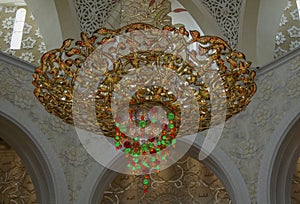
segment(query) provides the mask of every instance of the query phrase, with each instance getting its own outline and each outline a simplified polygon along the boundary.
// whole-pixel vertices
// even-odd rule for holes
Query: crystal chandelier
[[[162,151],[175,145],[176,138],[209,129],[212,117],[212,112],[217,113],[215,125],[222,122],[221,116],[225,114],[225,119],[229,118],[245,109],[256,90],[256,84],[254,83],[255,71],[249,69],[251,64],[242,53],[233,51],[229,45],[219,37],[209,36],[201,36],[198,31],[187,31],[184,27],[176,28],[172,26],[166,26],[161,29],[145,23],[137,23],[128,25],[116,30],[101,28],[95,31],[93,35],[81,34],[81,40],[75,42],[71,39],[65,40],[61,48],[52,50],[42,55],[40,67],[36,68],[33,76],[34,94],[48,112],[60,118],[66,123],[75,125],[80,128],[114,138],[116,150],[125,152],[128,156],[128,166],[133,174],[145,174],[144,185],[145,193],[149,182],[149,168],[154,172],[160,170],[160,164],[168,155],[168,151]],[[126,77],[134,72],[139,72],[149,78],[154,77],[153,67],[160,73],[165,70],[169,72],[157,83],[146,83],[138,82],[139,77]],[[183,92],[180,85],[174,83],[172,74],[179,75],[183,83],[182,87],[187,87],[196,101],[196,106],[189,106],[189,98],[183,94],[179,97],[178,92]],[[199,113],[197,118],[191,117],[182,122],[184,110],[188,113]],[[218,106],[212,107],[212,99],[217,103],[220,97],[220,107],[225,105],[225,113]],[[125,92],[124,87],[128,88],[132,92]],[[116,100],[116,107],[111,104]],[[196,127],[190,128],[197,121]],[[148,49],[142,49],[145,44]],[[123,82],[123,89],[119,86]],[[81,106],[74,106],[75,102]],[[169,87],[175,87],[172,91]],[[87,112],[85,108],[92,110]],[[221,97],[222,93],[226,97]],[[215,83],[219,80],[220,84]]]

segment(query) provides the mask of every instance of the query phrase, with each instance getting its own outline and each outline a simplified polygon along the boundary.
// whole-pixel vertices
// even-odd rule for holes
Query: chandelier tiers
[[[114,88],[131,69],[137,70],[142,67],[159,66],[171,70],[181,76],[192,89],[198,104],[199,112],[199,123],[198,132],[210,128],[211,116],[211,99],[215,97],[210,94],[209,86],[205,82],[213,83],[218,74],[222,80],[222,89],[226,96],[226,120],[245,109],[256,90],[256,84],[254,83],[255,71],[249,69],[251,63],[245,60],[244,54],[233,51],[229,45],[219,37],[211,36],[200,36],[199,31],[187,31],[184,27],[176,28],[172,26],[166,26],[161,30],[151,25],[138,23],[128,25],[116,30],[101,28],[95,31],[90,38],[85,33],[81,33],[81,39],[73,44],[74,40],[70,39],[65,40],[61,48],[52,50],[44,54],[41,59],[41,66],[35,69],[33,83],[35,87],[34,94],[48,112],[60,118],[68,124],[74,124],[74,114],[83,116],[76,119],[76,126],[94,132],[99,132],[99,126],[103,135],[110,137],[115,137],[116,131],[111,105]],[[110,42],[116,37],[134,31],[149,31],[160,34],[168,33],[176,35],[183,35],[187,46],[195,43],[199,49],[185,52],[189,56],[185,59],[176,54],[153,50],[140,51],[132,52],[117,59],[112,59],[113,68],[109,68],[109,62],[103,61],[100,68],[93,65],[93,69],[100,70],[102,74],[89,73],[88,62],[101,61],[100,52],[92,60],[88,59],[98,47]],[[166,108],[167,112],[175,111],[174,123],[176,129],[180,129],[180,114],[176,93],[170,95],[164,87],[152,86],[137,91],[130,102],[130,112],[134,117],[143,103],[158,104]],[[88,113],[72,108],[74,100],[74,88],[76,83],[85,86],[97,84],[97,91],[91,95],[85,95],[95,103],[94,112]],[[126,44],[118,44],[117,48],[122,49],[132,46],[138,42],[133,42]],[[82,98],[82,103],[89,103],[86,98]],[[80,72],[85,72],[84,77],[80,76]],[[115,52],[116,48],[112,48],[109,52]],[[155,43],[148,39],[147,43]],[[96,114],[97,121],[93,120]],[[193,117],[187,120],[194,120]]]

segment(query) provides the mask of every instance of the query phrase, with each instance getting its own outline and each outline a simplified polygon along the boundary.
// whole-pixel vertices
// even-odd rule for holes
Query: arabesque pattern
[[[36,204],[37,200],[35,190],[32,181],[28,172],[21,159],[13,149],[8,145],[0,138],[0,203],[6,204],[11,203],[21,204],[22,203],[27,203]]]
[[[221,29],[222,33],[227,39],[230,45],[234,48],[236,48],[238,44],[239,29],[240,23],[240,19],[242,4],[242,0],[202,0],[202,2],[206,7],[212,16],[214,17],[218,24],[220,29]]]
[[[90,37],[83,33],[82,40],[78,41],[72,47],[72,40],[66,40],[61,48],[47,52],[41,59],[41,66],[36,69],[34,76],[35,95],[50,114],[54,114],[68,123],[73,124],[73,113],[82,117],[77,119],[77,126],[97,133],[99,124],[105,136],[115,136],[115,129],[110,104],[115,85],[133,69],[138,69],[144,66],[160,66],[166,69],[172,70],[182,77],[191,88],[199,105],[199,131],[210,128],[211,112],[211,100],[219,101],[227,108],[226,119],[241,111],[247,106],[256,90],[256,86],[254,82],[255,72],[248,70],[251,63],[245,60],[245,56],[239,52],[233,52],[229,45],[221,38],[210,36],[200,36],[199,32],[195,31],[188,32],[184,27],[176,28],[167,25],[161,30],[150,25],[141,23],[129,25],[117,30],[112,30],[103,28],[99,29]],[[115,58],[117,51],[127,49],[131,51],[141,44],[141,40],[159,50],[166,50],[179,44],[180,49],[175,50],[179,53],[185,50],[186,60],[175,54],[154,51],[134,52],[124,56]],[[73,97],[75,82],[81,95],[78,101],[89,106],[91,102],[95,104],[96,117],[98,121],[105,119],[105,125],[94,121],[94,111],[90,113],[72,109]],[[118,43],[114,48],[115,37],[124,33],[128,35],[128,44]],[[100,45],[112,46],[106,51],[96,49]],[[199,47],[198,51],[193,49],[188,50],[188,46],[193,44]],[[214,87],[215,97],[211,98],[209,87]],[[164,34],[171,44],[159,40]],[[216,85],[219,76],[222,81],[221,85]],[[99,85],[98,91],[88,89]],[[226,99],[217,97],[225,92]],[[217,114],[221,116],[225,112],[220,110]],[[87,59],[94,52],[96,57]],[[148,34],[152,35],[150,39]]]
[[[104,193],[104,194],[101,204],[122,203],[129,203],[127,202],[144,204],[153,203],[157,204],[160,203],[166,204],[173,203],[215,203],[230,204],[231,202],[228,193],[222,183],[210,169],[198,161],[189,157],[185,156],[170,167],[157,174],[151,174],[151,178],[153,181],[149,189],[149,193],[143,194],[141,185],[143,177],[141,176],[136,176],[119,174],[110,184]]]

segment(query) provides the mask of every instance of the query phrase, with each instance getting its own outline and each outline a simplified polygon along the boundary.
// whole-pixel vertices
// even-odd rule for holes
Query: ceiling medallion
[[[90,37],[83,33],[80,40],[73,43],[72,39],[65,40],[61,48],[52,50],[42,55],[40,67],[36,68],[33,76],[34,94],[48,112],[60,118],[65,122],[86,130],[114,138],[116,151],[121,151],[126,153],[131,174],[145,174],[144,189],[146,193],[149,182],[149,173],[159,171],[161,162],[167,159],[168,149],[175,145],[176,138],[202,131],[210,128],[213,112],[217,121],[213,124],[222,123],[222,114],[227,119],[245,109],[256,90],[256,86],[254,82],[255,71],[249,69],[251,64],[242,53],[233,51],[227,43],[219,37],[209,36],[200,36],[199,31],[187,31],[184,27],[176,28],[168,25],[161,29],[142,23],[134,23],[116,30],[101,28],[97,30]],[[141,75],[146,79],[157,78],[148,83],[139,81]],[[182,82],[174,82],[174,75],[178,76]],[[191,95],[196,102],[193,106],[191,100],[187,95]],[[130,77],[133,73],[138,73],[138,76]],[[213,107],[212,100],[218,105]],[[158,74],[165,74],[163,78]],[[196,113],[198,117],[191,117]],[[188,91],[183,90],[186,86]]]

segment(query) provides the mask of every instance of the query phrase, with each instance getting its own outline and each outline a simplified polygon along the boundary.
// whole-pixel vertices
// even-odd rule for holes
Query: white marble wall
[[[300,89],[300,50],[296,50],[290,55],[286,57],[292,58],[285,63],[283,58],[265,68],[263,67],[258,71],[256,81],[258,88],[257,92],[252,101],[245,111],[227,121],[223,132],[222,139],[219,141],[218,148],[225,152],[239,170],[247,186],[252,199],[252,203],[256,202],[256,192],[259,176],[260,168],[265,164],[261,162],[264,155],[273,153],[266,152],[266,147],[274,138],[279,126],[285,118],[295,117],[295,113],[299,113]],[[56,167],[59,170],[63,170],[69,192],[69,200],[74,204],[80,194],[87,190],[82,188],[83,185],[87,185],[86,180],[95,171],[100,175],[103,168],[90,157],[80,143],[72,126],[63,123],[58,119],[46,112],[42,106],[33,95],[33,86],[31,85],[32,75],[32,71],[27,64],[27,68],[21,67],[22,63],[16,66],[1,60],[0,65],[0,111],[8,115],[16,121],[24,126],[33,136],[39,139],[35,142],[49,144],[53,154],[50,158],[58,158],[60,165]],[[199,138],[196,143],[202,144]],[[26,150],[19,150],[26,152]]]

